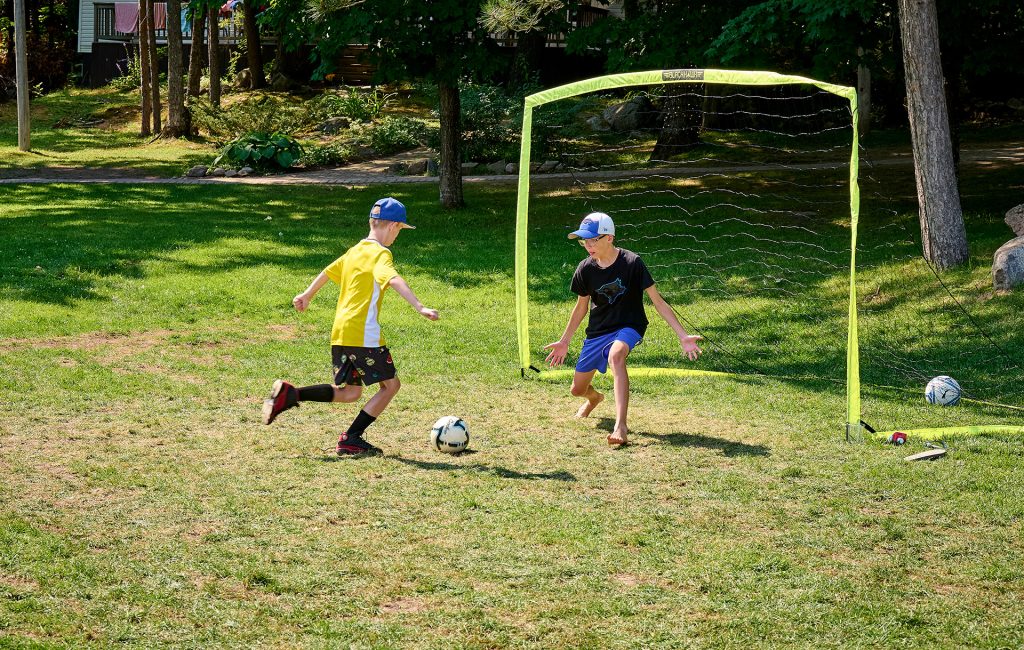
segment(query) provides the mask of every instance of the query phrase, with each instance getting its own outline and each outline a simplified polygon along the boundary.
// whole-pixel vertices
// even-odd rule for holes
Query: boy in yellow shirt
[[[364,431],[387,407],[401,387],[392,357],[381,332],[379,318],[383,294],[391,286],[419,313],[430,320],[438,320],[438,312],[423,306],[404,279],[397,274],[389,247],[404,228],[415,228],[408,223],[405,206],[391,197],[377,200],[370,213],[370,234],[323,270],[304,292],[293,298],[294,308],[302,313],[327,280],[338,283],[340,290],[331,337],[334,383],[297,388],[284,380],[276,380],[263,406],[262,417],[264,424],[270,425],[280,413],[305,401],[352,403],[360,398],[363,386],[380,383],[379,391],[368,400],[347,431],[339,436],[337,455],[380,454],[381,450],[363,440]]]

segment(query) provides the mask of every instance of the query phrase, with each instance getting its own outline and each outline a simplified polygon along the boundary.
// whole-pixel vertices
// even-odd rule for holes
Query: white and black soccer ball
[[[455,416],[445,416],[436,421],[430,433],[430,443],[433,448],[443,453],[456,454],[465,450],[469,443],[469,435],[468,426],[464,420]]]
[[[948,376],[937,376],[928,382],[925,391],[925,396],[928,402],[932,404],[937,404],[945,406],[951,406],[955,405],[959,402],[962,393],[961,388],[957,381]]]

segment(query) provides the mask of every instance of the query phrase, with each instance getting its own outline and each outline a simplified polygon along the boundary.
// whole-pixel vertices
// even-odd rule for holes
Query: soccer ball
[[[927,385],[925,391],[925,396],[928,402],[932,404],[937,404],[945,406],[952,406],[957,404],[961,397],[961,387],[955,380],[948,376],[939,376],[932,379]]]
[[[469,442],[469,435],[468,426],[464,420],[455,416],[445,416],[436,421],[430,433],[430,443],[433,448],[443,453],[456,454],[465,450]]]

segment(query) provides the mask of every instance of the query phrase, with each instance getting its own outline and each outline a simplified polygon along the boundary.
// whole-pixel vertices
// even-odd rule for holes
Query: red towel
[[[166,29],[167,17],[167,12],[166,3],[154,3],[154,7],[155,29],[160,30]]]

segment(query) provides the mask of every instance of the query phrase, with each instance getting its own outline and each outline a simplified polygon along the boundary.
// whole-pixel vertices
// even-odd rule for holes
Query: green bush
[[[200,98],[191,103],[193,122],[196,126],[210,135],[213,139],[224,142],[252,133],[296,133],[309,124],[309,120],[301,106],[280,97],[272,95],[252,95],[225,108],[214,107],[208,100]]]
[[[236,139],[226,145],[213,163],[215,166],[225,161],[234,166],[250,166],[254,168],[289,168],[303,156],[303,148],[293,137],[280,133],[270,133],[254,132]]]
[[[138,90],[141,86],[141,65],[138,53],[133,56],[129,56],[123,66],[119,62],[117,65],[120,75],[111,80],[109,85],[118,90],[123,91]]]
[[[330,143],[323,145],[315,144],[306,146],[300,161],[305,167],[321,167],[344,164],[355,158],[355,151],[350,145],[335,143]]]
[[[369,93],[361,93],[353,88],[349,88],[347,92],[341,93],[328,92],[313,99],[308,102],[308,110],[315,120],[320,121],[335,117],[344,117],[354,121],[370,122],[379,118],[390,104],[395,95],[376,89]]]
[[[389,116],[382,119],[369,130],[369,144],[378,154],[387,155],[412,149],[428,141],[426,124],[421,121],[403,117],[393,117]],[[365,140],[366,136],[360,136]]]

